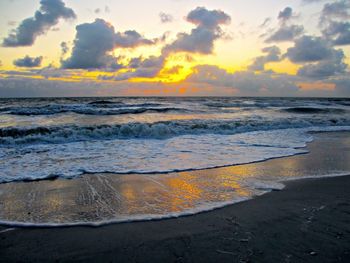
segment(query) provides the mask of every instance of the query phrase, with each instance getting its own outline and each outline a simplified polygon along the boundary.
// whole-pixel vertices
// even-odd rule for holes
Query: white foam
[[[85,173],[116,173],[120,174],[141,173],[166,173],[178,171],[194,170],[227,166],[261,161],[273,158],[289,156],[307,152],[303,147],[313,139],[308,131],[317,131],[350,130],[348,127],[315,127],[300,129],[290,129],[254,132],[232,135],[202,135],[192,136],[188,135],[175,137],[167,140],[145,139],[119,140],[78,142],[61,144],[44,144],[16,147],[0,148],[2,157],[0,161],[0,182],[6,182],[26,180],[37,180],[54,177],[69,178],[77,177]]]

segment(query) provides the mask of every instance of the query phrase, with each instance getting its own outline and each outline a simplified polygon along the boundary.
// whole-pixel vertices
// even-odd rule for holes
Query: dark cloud
[[[207,10],[206,8],[202,7],[197,7],[197,8],[193,10],[188,14],[186,20],[198,26],[202,26],[208,28],[217,29],[218,25],[225,24],[229,23],[231,20],[230,16],[220,10]]]
[[[80,69],[90,69],[94,68],[105,69],[110,69],[114,70],[122,68],[121,64],[117,63],[117,59],[110,54],[112,50],[118,47],[123,48],[133,48],[138,46],[155,44],[158,40],[149,40],[144,38],[137,31],[127,31],[123,33],[116,32],[112,25],[102,19],[97,19],[92,23],[87,23],[79,25],[75,28],[77,32],[71,57],[64,61],[62,63],[63,68]]]
[[[167,46],[164,50],[166,52],[186,52],[206,54],[212,54],[214,46],[214,41],[219,38],[220,38],[220,34],[214,32],[203,27],[199,27],[192,30],[190,34],[184,33],[179,33],[176,40],[171,44]]]
[[[290,23],[291,18],[296,17],[294,16],[292,8],[288,7],[287,7],[279,13],[278,18],[280,22],[279,28],[273,31],[265,41],[267,43],[279,42],[292,41],[294,40],[301,35],[304,31],[304,27],[300,25],[290,25],[289,21]],[[266,34],[261,35],[265,37]]]
[[[332,41],[334,45],[338,46],[345,45],[349,45],[350,43],[350,22],[342,22],[330,21],[327,26],[322,32],[324,36]]]
[[[250,70],[257,71],[263,71],[266,63],[271,62],[276,62],[281,60],[281,51],[279,47],[275,46],[269,46],[271,47],[266,47],[262,49],[262,52],[267,54],[266,55],[255,58],[253,63],[249,67]]]
[[[286,21],[292,18],[293,14],[293,12],[292,8],[288,7],[287,6],[284,10],[280,11],[279,16],[278,14],[278,19],[282,21]]]
[[[127,80],[131,78],[151,78],[157,76],[164,66],[165,62],[165,58],[162,56],[156,57],[158,56],[151,56],[151,57],[144,59],[141,57],[131,59],[129,63],[130,64],[125,67],[130,69],[129,71],[122,73],[117,74],[113,76],[100,76],[100,79],[107,80],[117,80],[115,81]]]
[[[175,52],[188,52],[206,54],[212,54],[214,46],[214,41],[224,36],[224,34],[221,29],[219,25],[228,24],[231,20],[230,16],[222,11],[218,10],[208,10],[203,7],[198,7],[193,10],[187,15],[186,20],[191,23],[195,24],[197,27],[192,30],[190,34],[186,33],[179,33],[176,40],[171,44],[167,46],[162,51],[166,53]]]
[[[289,58],[294,63],[304,64],[302,68],[299,68],[298,75],[304,77],[319,79],[325,78],[339,74],[344,73],[347,66],[344,62],[345,56],[343,50],[336,50],[330,42],[320,37],[304,36],[299,39],[295,41],[295,45],[287,50],[285,57]]]
[[[64,2],[61,0],[41,0],[40,3],[41,5],[39,10],[35,12],[34,17],[28,18],[22,21],[19,26],[8,35],[3,41],[2,45],[6,47],[29,46],[33,45],[37,37],[46,33],[49,29],[57,24],[61,18],[64,19],[70,19],[77,18],[73,10],[66,7]]]
[[[122,33],[118,32],[115,35],[115,47],[132,48],[139,46],[146,45],[151,45],[155,44],[157,40],[150,40],[145,38],[140,34],[134,30],[129,30]]]
[[[350,21],[349,23],[350,15],[350,1],[336,1],[336,2],[325,4],[321,13],[320,19],[319,23],[322,29],[323,36],[333,42],[334,45],[350,45]]]
[[[29,57],[28,55],[23,58],[18,59],[13,62],[13,64],[17,67],[25,67],[29,68],[36,67],[40,67],[42,62],[43,58],[42,56],[36,57]]]
[[[292,25],[290,26],[282,26],[269,37],[264,41],[267,43],[277,42],[292,41],[298,37],[304,32],[304,27],[302,26],[296,25]]]
[[[320,18],[320,22],[321,24],[326,23],[330,20],[333,19],[345,19],[345,20],[350,18],[349,9],[350,11],[350,1],[348,0],[342,0],[334,2],[325,4],[322,11]]]
[[[304,77],[319,79],[327,78],[332,76],[339,75],[345,73],[347,66],[344,62],[344,56],[345,58],[343,51],[339,50],[338,50],[333,53],[333,56],[329,59],[317,62],[318,63],[310,63],[304,66],[298,71],[298,75]]]
[[[333,59],[333,58],[337,57],[340,51],[334,49],[329,41],[319,37],[304,36],[295,41],[295,45],[287,50],[285,56],[295,63],[302,63],[315,62]]]
[[[61,47],[61,51],[63,56],[67,54],[69,50],[68,44],[65,42],[61,42],[60,47]]]
[[[162,23],[169,23],[173,22],[174,19],[172,15],[170,14],[166,14],[168,13],[161,12],[159,15],[160,19]]]
[[[115,32],[114,27],[105,21],[101,19],[97,19],[92,23],[87,23],[79,25],[75,28],[77,32],[71,57],[64,61],[63,60],[62,66],[65,68],[78,69],[101,68],[107,67],[114,62],[114,58],[106,53],[113,50],[114,46],[114,42]]]

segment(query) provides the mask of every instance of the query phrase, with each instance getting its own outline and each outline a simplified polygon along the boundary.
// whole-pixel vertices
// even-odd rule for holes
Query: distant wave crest
[[[79,141],[121,139],[134,139],[138,138],[161,139],[165,139],[176,136],[185,135],[217,134],[228,135],[253,131],[258,131],[293,128],[301,128],[313,126],[343,126],[350,125],[350,119],[339,117],[337,118],[307,118],[301,119],[293,118],[281,119],[277,118],[273,120],[259,119],[229,120],[186,120],[170,121],[151,123],[131,123],[123,124],[82,126],[76,125],[51,126],[25,127],[26,128],[18,127],[0,128],[0,144],[6,145],[13,144],[40,143],[61,143]]]
[[[97,101],[84,105],[50,105],[31,107],[12,107],[4,108],[0,109],[0,111],[7,114],[16,115],[30,116],[39,115],[52,115],[62,113],[68,113],[68,112],[86,115],[111,115],[134,114],[140,114],[148,112],[157,112],[161,113],[170,112],[186,112],[187,110],[182,108],[170,107],[163,107],[159,104],[151,104],[149,103],[132,105],[116,104],[111,103],[113,102],[101,101]]]
[[[289,108],[283,109],[283,111],[291,113],[308,114],[325,114],[329,113],[338,114],[346,113],[347,111],[343,109],[337,108],[326,108],[308,107],[293,107]]]

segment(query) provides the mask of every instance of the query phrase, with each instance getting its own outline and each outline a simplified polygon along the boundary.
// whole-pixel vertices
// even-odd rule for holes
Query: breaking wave
[[[337,108],[326,108],[308,107],[290,107],[292,108],[287,108],[282,110],[289,113],[309,114],[329,114],[327,113],[334,114],[339,114],[346,113],[347,111],[343,109]]]
[[[111,115],[134,114],[140,114],[149,112],[152,113],[159,112],[157,113],[176,112],[184,112],[188,111],[187,109],[172,107],[158,107],[162,105],[152,104],[124,105],[122,104],[103,104],[99,102],[94,102],[93,104],[83,105],[49,105],[38,107],[16,107],[4,108],[0,109],[1,112],[12,115],[34,116],[35,115],[52,115],[62,113],[74,113],[86,115]]]
[[[62,143],[78,141],[99,140],[124,139],[135,139],[139,138],[148,139],[165,139],[177,136],[186,135],[197,135],[210,134],[229,135],[253,131],[265,131],[278,129],[299,128],[305,128],[313,126],[319,126],[323,127],[330,126],[346,126],[350,125],[350,119],[346,118],[335,118],[331,117],[327,118],[300,118],[266,119],[262,118],[254,119],[230,120],[185,120],[169,121],[150,123],[129,123],[123,124],[82,126],[78,125],[49,126],[29,127],[16,127],[0,128],[0,144],[4,145],[34,143]]]

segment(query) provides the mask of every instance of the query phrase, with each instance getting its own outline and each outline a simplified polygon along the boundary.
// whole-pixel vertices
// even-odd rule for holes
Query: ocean
[[[7,203],[8,193],[0,187],[0,221],[35,224],[71,224],[137,220],[159,218],[199,212],[252,197],[262,191],[283,187],[279,182],[280,178],[272,178],[265,174],[257,176],[255,172],[237,177],[226,175],[228,182],[243,183],[247,192],[240,194],[235,187],[225,188],[215,187],[217,182],[206,175],[181,173],[188,171],[202,171],[207,169],[258,162],[270,159],[307,153],[306,144],[314,139],[311,132],[334,131],[350,131],[350,99],[284,98],[223,98],[215,97],[191,98],[109,98],[50,98],[0,99],[0,186],[6,185],[7,189],[22,189],[13,208]],[[198,195],[189,185],[194,181],[206,192],[194,202],[180,204],[174,208],[169,208],[169,181],[179,179],[176,195]],[[59,184],[66,189],[55,196],[57,202],[70,204],[69,209],[61,210],[43,204],[48,191],[57,191]],[[125,189],[120,187],[124,184],[138,189],[138,194],[132,201]],[[33,189],[41,184],[46,186],[38,191],[34,199]],[[35,216],[24,213],[27,208],[35,211]],[[21,202],[32,202],[20,209]],[[336,170],[331,173],[340,174],[348,171]],[[79,205],[90,211],[79,211]],[[75,188],[67,194],[67,186]]]

